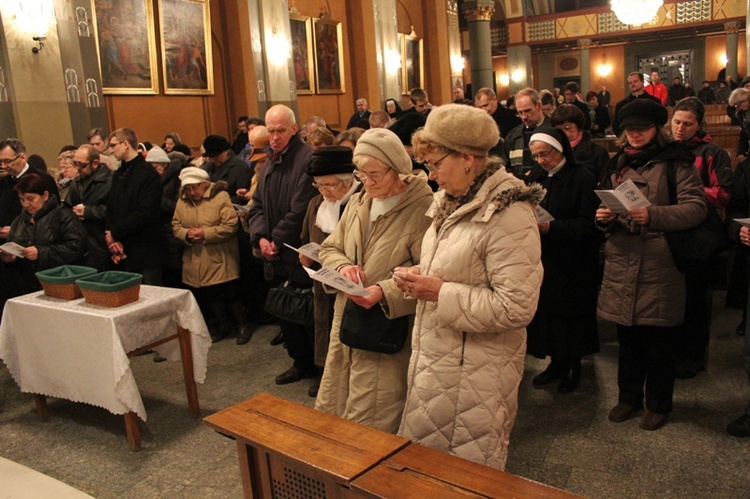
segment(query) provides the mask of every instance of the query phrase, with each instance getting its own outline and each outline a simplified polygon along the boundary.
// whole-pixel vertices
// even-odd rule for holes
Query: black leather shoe
[[[576,390],[580,381],[581,368],[579,364],[578,366],[571,368],[568,373],[561,378],[558,388],[558,393],[568,393],[572,392]]]
[[[536,387],[546,385],[551,383],[556,380],[561,379],[562,376],[557,367],[551,364],[541,373],[532,379],[532,384]]]
[[[275,346],[284,343],[285,339],[284,338],[283,332],[279,332],[275,337],[270,340],[270,345]]]
[[[321,382],[317,381],[308,389],[308,396],[313,397],[311,398],[316,398],[320,387],[320,383]]]
[[[238,336],[236,340],[236,345],[243,345],[249,342],[252,337],[253,332],[253,328],[247,325],[240,327],[240,331]]]
[[[319,370],[317,367],[309,368],[298,368],[293,366],[286,371],[275,378],[275,383],[278,385],[283,385],[299,381],[303,379],[317,377],[319,374]]]

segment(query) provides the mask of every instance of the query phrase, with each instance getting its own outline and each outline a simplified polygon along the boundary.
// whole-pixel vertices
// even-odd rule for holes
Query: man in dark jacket
[[[515,102],[517,113],[523,123],[511,130],[505,138],[504,146],[504,154],[507,159],[506,170],[522,180],[527,181],[534,167],[541,168],[533,158],[529,149],[529,140],[535,129],[539,126],[551,126],[550,118],[542,112],[539,94],[535,89],[527,87],[517,92],[515,96]]]
[[[362,120],[368,120],[371,115],[371,112],[368,108],[368,104],[365,98],[361,98],[356,100],[356,107],[357,111],[351,116],[347,124],[347,130],[356,126]]]
[[[569,81],[563,88],[563,93],[566,103],[576,106],[582,113],[585,119],[584,130],[589,131],[591,130],[591,121],[588,110],[587,104],[578,98],[579,88],[575,82]]]
[[[148,164],[137,150],[138,139],[134,131],[128,128],[120,128],[109,136],[109,145],[115,158],[122,162],[121,167],[112,175],[112,183],[107,205],[105,219],[105,240],[119,270],[142,273],[144,284],[155,285],[162,285],[161,264],[164,244],[160,220],[160,208],[162,189],[159,175],[152,166]]]
[[[80,174],[73,179],[64,201],[82,221],[87,233],[86,244],[85,265],[95,268],[100,271],[111,270],[114,266],[104,238],[106,207],[112,180],[112,174],[108,167],[104,166],[100,162],[100,153],[92,146],[87,144],[79,147],[72,162]]]
[[[285,243],[298,248],[301,242],[300,237],[308,203],[317,193],[305,171],[312,158],[312,150],[299,136],[294,111],[283,105],[275,105],[268,110],[265,117],[271,151],[268,159],[261,170],[258,186],[253,197],[253,203],[248,215],[249,232],[252,245],[259,250],[265,265],[266,278],[273,287],[289,279],[294,287],[309,288],[312,284],[305,271],[299,266],[297,253],[284,246]],[[276,378],[275,382],[280,385],[318,376],[319,370],[315,367],[312,340],[314,332],[313,324],[302,325],[279,319],[289,356],[294,360],[293,366]]]
[[[631,94],[617,103],[615,109],[615,114],[612,123],[612,130],[615,135],[619,136],[622,130],[620,128],[618,114],[621,109],[627,104],[639,98],[652,100],[661,104],[660,100],[646,93],[644,86],[644,77],[642,73],[632,72],[628,75],[627,82]]]
[[[503,106],[498,102],[496,93],[491,89],[486,87],[478,90],[475,97],[474,105],[479,108],[485,110],[493,119],[497,124],[501,137],[505,137],[513,128],[521,124],[521,119],[511,110]]]
[[[244,204],[244,201],[239,198],[236,193],[238,189],[249,189],[253,173],[248,164],[243,161],[230,149],[230,145],[227,139],[219,135],[210,135],[203,141],[203,147],[205,151],[204,156],[209,160],[203,165],[209,174],[209,178],[211,182],[223,181],[227,183],[227,190],[233,203],[238,204]]]

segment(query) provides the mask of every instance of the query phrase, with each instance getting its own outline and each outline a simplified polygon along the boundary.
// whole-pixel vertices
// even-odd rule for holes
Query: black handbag
[[[678,270],[683,273],[691,269],[699,267],[729,248],[730,244],[724,223],[718,213],[712,206],[708,206],[706,218],[698,225],[690,229],[680,231],[664,232],[669,248]],[[667,176],[670,201],[671,205],[677,204],[675,167],[671,162],[667,169]]]
[[[266,312],[279,318],[294,323],[306,325],[313,323],[313,315],[314,301],[312,288],[297,288],[292,286],[290,281],[288,280],[281,285],[270,289],[266,299],[264,308]]]
[[[339,335],[341,343],[352,348],[387,354],[393,354],[402,350],[409,333],[409,317],[405,316],[390,320],[386,317],[380,305],[376,305],[369,309],[359,306],[351,300],[347,300],[342,317]]]

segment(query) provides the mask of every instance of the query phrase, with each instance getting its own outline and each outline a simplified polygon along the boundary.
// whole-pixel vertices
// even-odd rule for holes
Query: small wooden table
[[[130,366],[129,358],[154,349],[169,360],[181,360],[190,414],[198,418],[200,414],[196,382],[202,383],[205,379],[208,350],[211,344],[210,336],[194,297],[189,291],[155,286],[141,286],[140,300],[114,309],[88,304],[82,299],[68,301],[47,297],[41,291],[9,300],[6,304],[0,329],[0,354],[22,391],[34,394],[37,411],[45,421],[48,417],[46,395],[99,406],[115,414],[124,414],[126,431],[132,451],[140,449],[140,436],[136,418],[146,419],[146,412]]]
[[[384,498],[493,497],[573,498],[578,496],[535,482],[412,443],[403,438],[348,421],[266,394],[260,395],[205,418],[204,423],[222,434],[236,440],[245,498]]]

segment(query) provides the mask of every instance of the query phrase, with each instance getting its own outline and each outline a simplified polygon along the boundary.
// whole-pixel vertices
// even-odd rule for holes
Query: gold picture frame
[[[158,0],[162,65],[164,79],[165,95],[214,95],[214,89],[211,38],[210,11],[208,0]]]
[[[94,30],[98,55],[100,63],[103,95],[151,95],[159,93],[153,6],[151,0],[134,0],[117,4],[104,0],[94,0],[92,5]]]
[[[413,88],[424,88],[424,65],[423,40],[415,36],[402,34],[402,87],[404,94],[409,94]]]
[[[313,23],[315,66],[315,79],[318,94],[341,94],[345,92],[345,83],[343,61],[342,33],[341,22],[315,18]]]
[[[309,95],[314,93],[315,89],[314,66],[312,27],[312,18],[305,16],[290,14],[290,20],[292,47],[292,51],[295,80],[295,90],[298,95]]]

